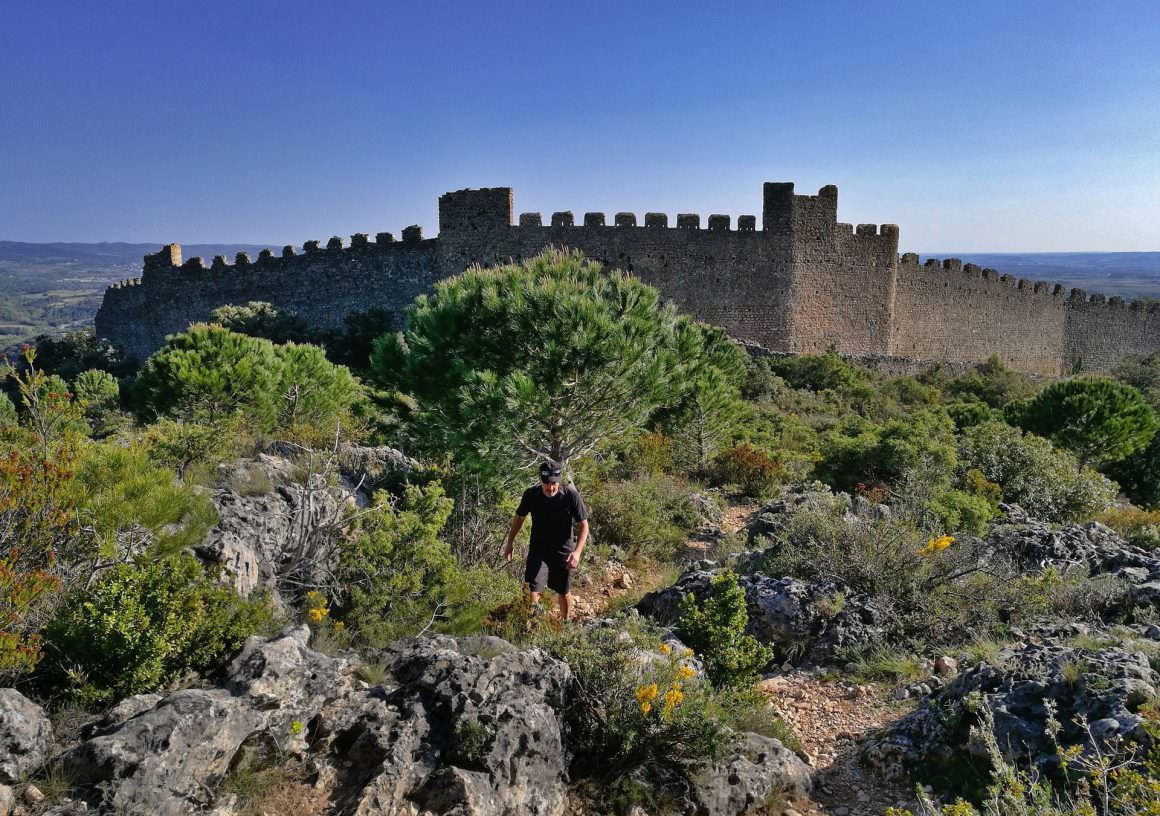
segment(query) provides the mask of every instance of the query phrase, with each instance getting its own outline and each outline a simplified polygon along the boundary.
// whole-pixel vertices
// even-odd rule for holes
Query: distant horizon
[[[192,241],[170,240],[158,242],[139,240],[74,241],[70,240],[29,241],[18,239],[0,238],[0,244],[55,245],[79,245],[90,246],[113,245],[138,246],[155,246],[160,247],[175,243],[182,247],[191,246],[244,246],[277,249],[288,245],[284,242],[265,242],[248,240],[228,241],[224,240],[206,241]],[[958,255],[1033,255],[1054,256],[1077,255],[1113,255],[1117,254],[1132,255],[1160,255],[1160,249],[1152,250],[1014,250],[996,249],[974,250],[918,250],[900,247],[899,253],[912,252],[924,257],[954,257]],[[349,245],[349,235],[340,235],[344,242],[344,246]],[[323,237],[305,240],[329,240],[330,235]],[[302,243],[293,243],[294,248],[301,248]],[[436,237],[437,233],[426,237]]]

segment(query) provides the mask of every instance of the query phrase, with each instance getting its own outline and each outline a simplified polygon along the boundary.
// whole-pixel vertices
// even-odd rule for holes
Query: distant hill
[[[0,350],[42,334],[74,330],[91,325],[105,288],[115,281],[139,275],[144,255],[158,251],[163,244],[112,242],[90,243],[32,243],[0,240]],[[921,257],[955,257],[1020,277],[1051,282],[1127,298],[1160,298],[1160,252],[1078,253],[1000,253],[930,252]],[[217,254],[232,259],[239,252],[248,252],[254,258],[263,248],[280,248],[272,244],[183,244],[183,257],[202,256],[207,262]]]
[[[0,241],[0,349],[5,349],[43,333],[53,333],[78,329],[91,324],[105,289],[112,282],[139,275],[144,255],[158,251],[162,244],[113,242],[91,243],[36,243]],[[193,244],[182,247],[185,257],[200,255],[208,260],[219,253],[232,259],[237,252],[248,252],[254,257],[265,245],[241,244]]]
[[[922,258],[958,258],[1020,277],[1037,281],[1041,280],[1110,295],[1118,295],[1127,299],[1148,298],[1160,300],[1160,252],[1081,252],[1059,253],[999,253],[931,252],[921,254]]]

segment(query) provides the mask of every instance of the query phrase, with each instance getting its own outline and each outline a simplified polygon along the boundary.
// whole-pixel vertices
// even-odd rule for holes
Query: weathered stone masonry
[[[524,213],[515,221],[511,188],[463,190],[439,198],[439,238],[424,240],[417,226],[404,229],[401,242],[388,233],[353,236],[348,247],[336,236],[324,247],[312,240],[299,252],[286,246],[278,256],[266,249],[255,261],[240,254],[231,265],[219,256],[207,267],[199,257],[183,261],[178,245],[146,257],[141,278],[115,285],[106,294],[96,322],[97,333],[141,359],[162,345],[165,336],[206,318],[218,305],[264,300],[322,327],[338,327],[349,312],[375,307],[401,310],[435,283],[474,264],[489,265],[532,256],[548,245],[574,248],[647,281],[695,316],[775,351],[818,352],[832,346],[849,355],[919,364],[926,362],[974,363],[996,352],[1018,370],[1050,374],[1109,369],[1126,354],[1160,348],[1160,310],[1045,283],[1020,280],[953,259],[919,264],[916,254],[898,255],[899,229],[894,225],[837,223],[837,187],[825,186],[815,196],[795,195],[792,183],[765,183],[760,226],[756,216],[709,215],[705,230],[698,214],[677,214],[674,227],[665,213],[646,213],[642,226],[634,213],[617,213],[610,224],[603,213],[554,213],[546,222],[539,213]]]

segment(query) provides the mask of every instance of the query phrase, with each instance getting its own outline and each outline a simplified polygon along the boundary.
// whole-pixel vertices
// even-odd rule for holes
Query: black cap
[[[540,468],[540,476],[542,481],[549,482],[561,482],[561,470],[558,466],[548,462],[544,462]]]

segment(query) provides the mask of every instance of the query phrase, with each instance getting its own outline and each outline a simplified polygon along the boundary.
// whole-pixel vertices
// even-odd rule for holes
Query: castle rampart
[[[299,252],[290,246],[248,257],[183,260],[176,244],[146,257],[141,278],[110,287],[97,317],[97,333],[142,359],[173,334],[225,304],[262,300],[324,328],[339,327],[348,313],[374,307],[401,311],[419,294],[473,264],[490,265],[530,257],[548,246],[567,247],[646,280],[697,318],[723,326],[735,336],[778,352],[820,352],[832,346],[845,354],[872,359],[969,365],[997,353],[1016,369],[1047,374],[1109,369],[1126,354],[1160,348],[1160,312],[1121,300],[1012,277],[952,258],[921,263],[913,252],[898,256],[899,228],[892,224],[846,224],[837,222],[838,189],[824,186],[816,195],[797,195],[792,183],[764,184],[761,216],[714,214],[646,212],[640,222],[634,212],[584,212],[578,225],[574,212],[522,213],[516,220],[511,188],[460,190],[439,197],[439,237],[425,240],[418,227],[403,228],[400,242],[390,233],[306,241]]]

